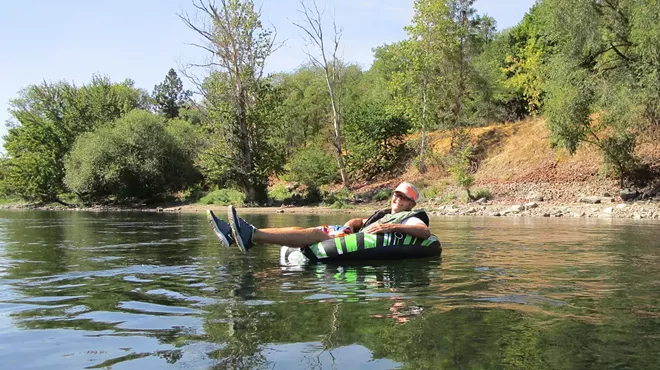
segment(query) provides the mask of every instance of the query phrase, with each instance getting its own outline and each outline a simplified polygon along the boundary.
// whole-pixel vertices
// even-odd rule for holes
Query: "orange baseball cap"
[[[402,183],[398,185],[396,189],[393,191],[398,192],[399,192],[403,194],[407,197],[415,202],[417,202],[417,201],[419,197],[419,192],[417,188],[412,184],[407,182],[402,182]]]

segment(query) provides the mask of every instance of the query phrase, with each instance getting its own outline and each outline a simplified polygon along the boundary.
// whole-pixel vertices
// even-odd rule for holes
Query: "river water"
[[[431,230],[443,241],[443,258],[376,263],[308,266],[301,268],[279,266],[277,246],[257,246],[246,255],[219,245],[202,214],[109,213],[1,211],[0,216],[0,359],[3,369],[80,369],[85,368],[144,369],[187,368],[325,369],[660,369],[660,223],[610,219],[432,218]],[[356,215],[245,214],[245,218],[259,226],[315,226],[325,223],[340,223]]]

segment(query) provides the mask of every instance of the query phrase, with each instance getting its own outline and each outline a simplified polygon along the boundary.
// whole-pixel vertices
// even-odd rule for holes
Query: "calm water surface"
[[[280,267],[277,246],[258,246],[248,255],[219,246],[202,214],[88,213],[0,211],[0,359],[3,369],[76,369],[81,368],[145,369],[160,368],[380,369],[660,369],[660,223],[613,220],[492,218],[432,218],[432,231],[443,240],[443,258],[354,265],[318,265],[301,268]],[[244,215],[258,226],[314,226],[325,223],[341,223],[354,215]]]

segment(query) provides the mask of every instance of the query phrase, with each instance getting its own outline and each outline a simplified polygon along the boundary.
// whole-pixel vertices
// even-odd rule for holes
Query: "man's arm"
[[[348,221],[343,225],[351,228],[351,229],[354,233],[358,231],[363,226],[366,221],[366,219],[359,218],[355,218]]]
[[[425,239],[430,237],[431,233],[428,227],[420,219],[419,222],[411,222],[408,224],[375,224],[368,227],[364,232],[371,233],[388,233],[397,232],[419,238]]]

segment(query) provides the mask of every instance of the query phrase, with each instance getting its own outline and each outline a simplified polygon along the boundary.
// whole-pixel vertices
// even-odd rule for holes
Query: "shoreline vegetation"
[[[516,203],[497,203],[457,205],[456,204],[438,205],[431,202],[421,202],[418,207],[425,209],[431,217],[455,216],[476,217],[493,217],[580,218],[654,220],[660,220],[660,201],[652,201],[616,202],[611,198],[604,198],[613,200],[598,204],[572,203],[546,203],[538,202]],[[226,210],[226,206],[193,204],[167,207],[127,207],[121,206],[64,207],[60,205],[40,206],[20,204],[0,205],[0,209],[19,211],[31,210],[73,212],[127,212],[202,213],[209,209],[221,213]],[[386,204],[381,202],[372,202],[340,209],[323,206],[251,207],[237,207],[241,213],[268,214],[335,214],[368,215],[377,209],[386,208]]]
[[[323,31],[326,20],[314,0],[302,0],[298,20],[293,22],[313,48],[295,71],[264,73],[267,61],[280,44],[275,31],[263,26],[259,9],[252,0],[193,0],[196,13],[178,15],[193,32],[210,58],[208,66],[192,62],[179,72],[194,84],[194,91],[184,90],[180,75],[172,68],[151,93],[128,79],[119,83],[98,75],[82,86],[63,81],[27,85],[10,102],[10,122],[0,163],[0,196],[34,204],[4,206],[13,209],[135,210],[197,212],[223,204],[258,206],[255,212],[354,212],[383,207],[397,183],[408,180],[422,191],[422,206],[434,215],[516,216],[659,219],[660,169],[660,27],[657,4],[649,2],[601,2],[590,0],[545,0],[537,2],[516,26],[498,32],[494,18],[477,13],[473,0],[414,0],[414,13],[403,40],[373,48],[373,64],[366,69],[339,56],[341,27]],[[278,207],[282,204],[307,207]]]

